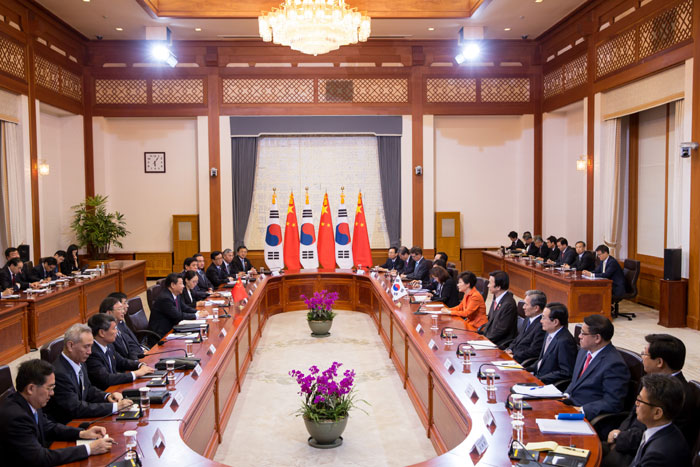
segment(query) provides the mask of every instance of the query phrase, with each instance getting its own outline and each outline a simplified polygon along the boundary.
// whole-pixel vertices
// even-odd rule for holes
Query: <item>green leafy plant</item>
[[[108,196],[98,195],[88,198],[83,202],[70,208],[73,210],[73,220],[70,227],[75,233],[78,245],[87,247],[91,259],[106,259],[111,244],[120,248],[123,246],[120,239],[131,233],[126,228],[126,223],[124,219],[124,215],[116,211],[112,213],[107,212],[106,204]]]

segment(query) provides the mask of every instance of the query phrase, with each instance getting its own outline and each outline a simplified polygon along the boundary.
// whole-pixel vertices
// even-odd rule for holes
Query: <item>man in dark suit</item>
[[[32,359],[22,363],[18,368],[15,383],[16,391],[7,396],[0,407],[0,445],[4,465],[50,467],[79,461],[91,455],[97,455],[109,452],[114,441],[106,435],[105,427],[93,426],[85,430],[54,422],[45,416],[42,410],[53,395],[55,380],[53,368],[49,363],[38,359]],[[93,439],[88,445],[72,446],[54,450],[47,448],[55,441],[74,441],[78,439]]]
[[[614,327],[610,320],[603,315],[593,314],[585,317],[579,338],[581,348],[577,357],[571,382],[565,391],[569,396],[569,403],[578,407],[589,421],[601,414],[620,412],[623,408],[623,403],[627,394],[628,384],[630,377],[629,369],[617,350],[611,343],[614,332]],[[606,437],[609,430],[599,434]]]
[[[652,374],[642,377],[642,388],[637,398],[635,411],[638,419],[646,428],[642,437],[641,443],[630,466],[637,467],[690,466],[690,452],[686,441],[678,427],[672,422],[682,409],[683,393],[682,384],[675,378],[669,378],[663,375]]]
[[[184,288],[184,283],[182,277],[175,273],[171,273],[166,277],[163,285],[165,289],[156,299],[150,316],[148,329],[162,337],[172,330],[172,328],[182,320],[190,320],[199,318],[208,314],[205,310],[200,312],[181,303],[180,296]],[[219,251],[219,258],[221,254]]]
[[[395,270],[400,275],[403,271],[403,267],[405,263],[401,261],[401,260],[398,254],[398,248],[393,246],[388,249],[388,257],[386,262],[378,267],[382,270],[389,271]]]
[[[526,232],[522,234],[525,247],[525,251],[526,255],[531,256],[536,256],[538,248],[536,246],[532,236],[530,232]]]
[[[557,238],[554,236],[549,236],[547,239],[547,247],[549,251],[548,257],[544,259],[546,259],[548,263],[554,264],[559,258],[561,253],[557,245]]]
[[[578,349],[574,338],[568,330],[568,309],[563,303],[553,302],[545,305],[541,321],[542,327],[546,334],[545,341],[537,362],[526,369],[531,372],[545,384],[552,384],[564,380],[571,379]]]
[[[542,327],[541,319],[543,310],[547,302],[545,294],[538,290],[530,290],[526,292],[524,307],[525,317],[516,337],[507,347],[506,351],[511,356],[519,363],[532,358],[536,358],[540,355],[544,341],[545,333]]]
[[[673,418],[673,422],[681,431],[690,447],[696,442],[700,428],[700,395],[695,385],[687,382],[682,372],[686,355],[686,348],[681,340],[668,334],[651,334],[644,337],[647,342],[642,354],[644,370],[646,374],[657,374],[676,379],[680,382],[684,390],[684,397],[682,409],[678,415]],[[630,465],[639,447],[644,432],[646,428],[637,418],[636,411],[633,410],[618,428],[609,433],[607,443],[603,443],[604,456],[602,466]]]
[[[511,243],[506,249],[512,252],[516,252],[525,248],[525,244],[518,237],[517,232],[513,231],[508,233],[508,237]]]
[[[140,354],[146,350],[140,344],[137,337],[129,327],[125,323],[124,318],[128,309],[128,305],[127,296],[120,292],[113,292],[101,302],[99,312],[113,316],[117,322],[117,336],[113,344],[115,351],[125,359],[134,360],[138,360]]]
[[[56,266],[55,273],[56,277],[62,277],[66,276],[62,273],[62,266],[67,254],[64,250],[57,250],[54,254],[53,256],[56,260],[57,265]]]
[[[415,261],[411,258],[410,251],[406,246],[402,246],[399,250],[399,257],[402,263],[403,263],[402,268],[401,274],[409,274],[413,273],[415,266]]]
[[[537,258],[541,258],[545,260],[549,259],[549,249],[543,240],[541,236],[536,235],[533,242],[536,248],[535,255]]]
[[[557,247],[560,252],[559,256],[557,260],[552,262],[557,266],[562,266],[565,264],[571,266],[574,262],[576,258],[576,254],[573,248],[569,247],[567,239],[563,237],[557,238]]]
[[[204,300],[213,291],[213,287],[207,278],[205,273],[199,269],[199,262],[201,258],[202,268],[204,267],[204,256],[197,254],[198,255],[184,259],[184,267],[183,274],[188,270],[194,271],[198,277],[198,281],[196,286],[192,292],[193,294],[193,298],[197,301]]]
[[[599,245],[596,249],[597,258],[601,261],[593,273],[596,277],[600,277],[612,280],[612,297],[621,297],[626,293],[625,278],[622,269],[616,259],[609,254],[609,248],[605,245]]]
[[[20,254],[17,248],[13,247],[8,247],[7,249],[6,247],[4,254],[5,254],[6,262],[6,266],[7,264],[11,259],[16,258],[20,258]]]
[[[232,249],[228,248],[223,250],[222,255],[223,260],[222,265],[227,276],[235,276],[233,269],[233,253]]]
[[[257,272],[250,261],[247,258],[248,251],[247,247],[242,245],[237,248],[236,254],[236,258],[232,261],[232,276],[243,275],[249,273],[253,274],[257,274]]]
[[[30,282],[41,282],[54,280],[58,277],[56,276],[57,268],[57,260],[53,257],[46,257],[41,261],[39,265],[35,266],[32,270],[30,276]]]
[[[217,288],[221,285],[226,284],[230,280],[234,279],[230,276],[229,276],[223,265],[223,257],[221,251],[213,251],[211,255],[212,262],[206,271],[206,275],[213,287],[213,288]]]
[[[423,257],[423,253],[421,248],[417,246],[413,246],[410,251],[411,256],[414,261],[414,270],[410,273],[405,273],[401,275],[402,279],[413,281],[421,281],[421,283],[427,283],[429,280],[429,273],[432,266],[432,262]]]
[[[117,322],[113,316],[101,312],[89,317],[88,324],[92,331],[94,340],[91,353],[86,362],[89,379],[98,388],[104,390],[111,386],[133,382],[138,378],[153,373],[154,369],[136,360],[125,359],[114,350],[113,344],[117,336]]]
[[[93,338],[91,329],[87,325],[81,324],[73,324],[64,335],[64,346],[63,351],[53,363],[56,380],[55,394],[49,402],[46,408],[46,414],[56,422],[65,423],[77,418],[91,418],[104,416],[118,411],[132,405],[132,401],[123,398],[122,394],[117,392],[106,393],[98,389],[91,384],[85,362],[92,351]]]
[[[479,333],[484,335],[500,348],[505,349],[515,337],[517,333],[517,307],[512,293],[508,291],[509,285],[509,276],[503,271],[498,270],[490,272],[489,279],[488,288],[494,298],[493,299],[488,316],[488,322],[479,329]]]
[[[38,286],[38,283],[29,281],[23,272],[22,272],[24,264],[20,258],[11,258],[8,262],[0,271],[0,290],[2,290],[3,295],[10,294],[32,287]]]
[[[570,265],[565,264],[561,265],[566,269],[570,268],[579,271],[593,271],[595,267],[595,259],[592,252],[586,250],[586,244],[582,241],[578,241],[575,246],[576,256],[574,263]]]

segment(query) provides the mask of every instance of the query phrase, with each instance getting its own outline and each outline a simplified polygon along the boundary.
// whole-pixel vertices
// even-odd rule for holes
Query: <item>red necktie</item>
[[[592,354],[589,352],[587,356],[586,360],[579,376],[579,378],[581,377],[586,370],[592,358]]]

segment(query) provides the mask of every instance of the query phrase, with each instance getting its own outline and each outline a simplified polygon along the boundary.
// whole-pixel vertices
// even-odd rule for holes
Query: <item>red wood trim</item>
[[[543,131],[543,114],[542,110],[543,102],[543,76],[540,74],[532,80],[531,94],[533,97],[535,110],[534,115],[534,137],[533,164],[534,168],[533,189],[533,232],[543,234],[542,228],[543,208]]]
[[[587,155],[588,161],[586,177],[586,241],[588,245],[593,245],[594,219],[594,173],[593,169],[596,156],[595,153],[595,141],[594,137],[595,131],[595,96],[592,85],[595,74],[595,64],[594,60],[595,54],[595,48],[592,39],[588,44],[588,85],[586,86],[587,92]]]
[[[638,209],[638,198],[639,134],[639,114],[636,113],[629,116],[629,127],[628,174],[629,174],[627,199],[628,203],[628,256],[632,259],[637,259],[638,254],[637,249]]]
[[[694,150],[691,159],[691,181],[689,253],[688,313],[687,318],[687,326],[696,329],[700,329],[700,151]],[[697,39],[693,43],[693,76],[697,78],[700,74],[700,34],[700,8],[695,1],[693,11],[693,37]],[[694,79],[692,97],[692,141],[700,141],[700,79]]]
[[[413,244],[425,247],[424,242],[423,217],[424,213],[423,204],[423,175],[416,175],[414,169],[417,166],[423,166],[423,133],[422,84],[422,67],[418,68],[413,68],[413,75],[411,80],[412,114],[412,167],[404,168],[402,170],[409,170],[412,175],[412,206],[413,215],[412,224]]]
[[[209,168],[215,168],[220,169],[220,154],[219,107],[221,87],[221,81],[214,69],[208,77],[208,84],[207,88],[208,94],[208,135],[209,157]],[[210,219],[210,238],[212,251],[220,249],[222,242],[221,217],[221,189],[220,176],[215,177],[209,177]]]
[[[39,264],[41,252],[40,218],[39,201],[38,176],[37,124],[36,100],[36,79],[34,69],[34,45],[33,41],[28,41],[26,45],[26,75],[28,78],[28,119],[31,182],[32,220],[33,229],[32,236],[32,243],[33,259],[35,264]]]
[[[93,118],[92,110],[93,108],[93,80],[89,69],[85,69],[83,76],[83,125],[84,147],[84,161],[85,183],[85,196],[90,197],[95,195],[94,166]]]

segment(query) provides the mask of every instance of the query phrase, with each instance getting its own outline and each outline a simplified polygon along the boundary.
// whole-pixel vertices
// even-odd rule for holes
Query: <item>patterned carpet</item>
[[[253,361],[215,457],[216,461],[235,466],[303,466],[313,465],[354,466],[405,466],[435,457],[435,452],[378,335],[374,324],[367,314],[339,310],[329,337],[321,339],[311,338],[303,310],[275,315],[267,323]],[[293,368],[305,372],[313,363],[323,370],[334,361],[343,362],[341,369],[356,369],[356,385],[359,398],[366,400],[371,405],[360,405],[367,413],[357,410],[352,412],[345,432],[343,446],[330,450],[318,450],[309,446],[303,420],[293,414],[300,404],[296,382],[286,374]]]

